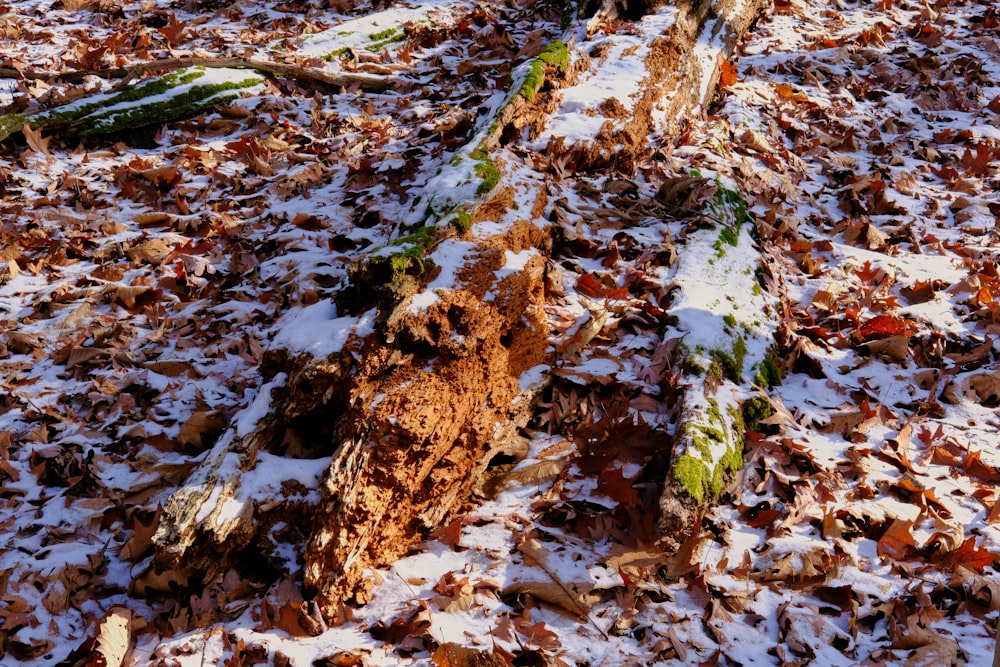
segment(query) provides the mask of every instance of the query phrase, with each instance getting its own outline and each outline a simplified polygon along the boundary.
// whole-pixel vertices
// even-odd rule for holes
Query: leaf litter
[[[389,243],[436,172],[477,131],[476,110],[496,108],[521,44],[562,35],[560,8],[545,3],[400,7],[403,39],[374,28],[375,9],[364,3],[237,3],[208,10],[178,3],[35,2],[20,2],[3,16],[3,57],[14,69],[119,66],[141,59],[206,53],[268,56],[269,48],[322,67],[409,76],[410,93],[307,90],[284,78],[226,107],[140,135],[76,141],[28,129],[2,153],[0,495],[0,620],[3,661],[39,665],[105,660],[107,664],[523,664],[986,664],[995,648],[998,477],[997,244],[1000,71],[996,8],[979,2],[951,4],[778,2],[742,46],[710,116],[691,120],[679,141],[654,133],[630,173],[582,167],[600,129],[639,88],[645,49],[673,18],[671,7],[640,21],[586,26],[593,47],[578,84],[550,91],[551,109],[529,143],[512,142],[499,153],[509,170],[546,183],[554,241],[548,279],[552,382],[536,412],[522,460],[496,470],[495,494],[475,502],[418,552],[373,575],[366,605],[323,620],[298,588],[304,532],[326,452],[292,433],[244,487],[282,501],[285,515],[243,565],[201,583],[151,568],[151,542],[163,502],[231,424],[252,425],[262,359],[271,346],[329,355],[370,322],[337,304],[351,266]],[[720,182],[744,194],[765,268],[755,279],[775,299],[773,356],[784,380],[759,386],[771,409],[746,435],[745,463],[694,536],[668,557],[653,523],[679,396],[691,372],[676,365],[686,322],[675,313],[677,257],[691,256]],[[12,114],[50,108],[81,92],[59,82],[11,78],[0,95]],[[342,54],[311,50],[351,21],[364,28]],[[762,308],[747,298],[729,304],[753,320]],[[83,88],[98,93],[106,85],[91,77]]]

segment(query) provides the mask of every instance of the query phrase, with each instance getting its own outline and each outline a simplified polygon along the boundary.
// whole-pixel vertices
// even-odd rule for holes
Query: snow
[[[352,316],[337,317],[336,306],[331,300],[324,300],[302,308],[290,310],[275,325],[276,334],[270,344],[272,348],[307,353],[318,358],[325,358],[342,350],[348,338],[360,323],[360,318]]]
[[[922,650],[893,647],[899,624],[917,616],[967,664],[988,664],[994,652],[994,615],[932,543],[945,535],[1000,554],[991,467],[999,463],[996,406],[978,396],[969,379],[997,375],[997,342],[971,362],[958,359],[997,337],[995,227],[998,188],[995,160],[984,169],[963,163],[964,149],[1000,138],[994,110],[1000,66],[981,2],[928,8],[798,0],[765,19],[733,58],[739,70],[712,119],[690,118],[681,140],[653,136],[633,175],[539,167],[550,141],[591,142],[607,121],[599,106],[613,96],[629,109],[646,78],[644,55],[678,17],[673,5],[632,24],[610,22],[589,34],[580,20],[568,30],[531,11],[427,1],[377,11],[365,2],[344,11],[314,5],[292,13],[278,3],[234,3],[211,14],[161,1],[71,12],[47,0],[25,0],[4,18],[0,50],[7,61],[50,72],[104,45],[118,25],[151,39],[149,58],[240,48],[304,63],[347,45],[361,57],[318,64],[327,69],[386,71],[411,79],[412,90],[367,96],[279,78],[234,108],[169,126],[147,148],[97,139],[83,148],[48,131],[50,156],[10,139],[1,154],[0,281],[0,581],[2,664],[56,665],[93,633],[110,605],[125,604],[149,623],[135,638],[132,664],[208,665],[231,660],[237,639],[306,665],[351,648],[369,665],[430,664],[433,646],[445,642],[565,664],[733,664],[917,662]],[[310,638],[262,621],[263,610],[297,604],[306,526],[287,516],[260,538],[286,569],[263,585],[239,574],[142,598],[131,586],[152,567],[149,551],[127,562],[118,554],[172,493],[241,470],[239,491],[220,508],[209,502],[198,516],[219,522],[291,499],[314,513],[329,460],[319,443],[291,430],[249,462],[231,452],[212,472],[190,472],[254,430],[271,411],[286,374],[262,381],[260,363],[268,349],[328,358],[380,330],[376,304],[334,305],[352,270],[428,221],[426,204],[447,210],[475,198],[478,184],[471,154],[511,95],[505,75],[523,76],[527,60],[516,49],[536,29],[546,39],[569,35],[580,79],[552,93],[552,115],[491,152],[513,189],[511,210],[437,243],[423,260],[435,271],[408,305],[418,315],[463,284],[463,269],[520,221],[573,235],[562,245],[504,249],[495,284],[544,260],[550,344],[543,361],[514,378],[524,395],[540,391],[524,458],[499,474],[499,494],[463,505],[458,546],[434,540],[372,575],[378,583],[352,620]],[[620,573],[609,564],[621,553],[657,553],[624,491],[654,499],[677,424],[678,396],[696,405],[705,383],[676,367],[676,347],[727,350],[737,332],[747,340],[743,383],[723,382],[719,396],[736,406],[746,395],[753,365],[777,344],[787,357],[785,383],[765,390],[779,413],[748,442],[741,480],[707,515],[691,571],[666,560]],[[662,180],[694,170],[746,196],[765,238],[740,225],[737,246],[718,243],[722,225],[657,209],[654,194]],[[904,318],[916,327],[902,359],[884,359],[857,342],[859,325],[881,315]],[[53,107],[72,86],[10,79],[3,83],[3,102],[11,111]],[[367,52],[371,35],[399,23],[425,20],[448,36],[403,54],[401,43]],[[371,637],[370,628],[424,609],[430,620],[409,654]],[[864,177],[879,177],[900,213],[846,211],[843,196]],[[537,599],[545,589],[575,582],[595,587],[586,618]],[[912,522],[913,555],[886,556],[881,534],[893,521]],[[168,245],[171,259],[158,264],[130,259],[126,251],[151,237]],[[188,23],[184,42],[170,46],[151,25],[171,12]],[[448,576],[478,586],[460,609],[435,587]],[[266,169],[226,147],[241,138],[260,139]],[[860,220],[892,237],[870,247],[849,233]],[[542,649],[517,627],[541,622],[558,645]],[[836,433],[830,420],[858,414],[864,404],[874,411],[858,428]],[[695,50],[704,63],[719,57],[710,23]],[[178,168],[177,185],[156,185],[141,174],[160,167]],[[100,55],[102,65],[125,65],[136,58],[132,45]],[[941,14],[923,24],[941,44],[911,38],[921,11]],[[580,278],[589,273],[617,298],[586,295]],[[194,414],[216,424],[181,443]],[[508,51],[489,50],[494,25],[515,45]],[[798,575],[815,558],[827,568],[811,583]],[[917,283],[936,282],[926,301],[909,299]],[[770,151],[742,143],[747,128],[758,133]],[[127,287],[150,289],[132,303],[115,295]],[[586,342],[573,340],[600,316],[607,318]],[[528,562],[535,542],[544,546],[544,567]],[[322,222],[320,230],[294,223],[301,212]],[[245,73],[209,70],[199,83]],[[531,214],[539,190],[548,196],[542,216]],[[980,452],[984,468],[970,473],[969,452]],[[792,573],[764,576],[785,557]],[[960,212],[950,209],[961,195],[977,200]],[[829,307],[813,303],[822,291],[837,294]],[[863,35],[881,24],[886,45]],[[850,591],[844,609],[824,597]],[[833,147],[847,127],[854,147]],[[751,522],[764,511],[777,512],[767,526]],[[309,458],[279,452],[298,445]],[[965,94],[950,100],[946,81]],[[948,289],[975,278],[975,289]],[[875,283],[859,274],[882,269]],[[941,98],[920,97],[933,84]]]

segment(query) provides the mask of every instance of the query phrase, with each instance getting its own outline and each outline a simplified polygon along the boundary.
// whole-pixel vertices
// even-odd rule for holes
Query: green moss
[[[754,382],[760,386],[765,387],[772,387],[780,385],[783,380],[783,375],[781,369],[775,361],[772,355],[768,355],[765,359],[757,363],[754,368]]]
[[[472,223],[472,218],[471,214],[465,211],[457,210],[454,213],[454,222],[459,231],[464,232],[468,231]]]
[[[369,35],[369,40],[375,42],[383,41],[392,37],[399,33],[406,33],[401,26],[395,26]]]
[[[33,128],[54,124],[78,127],[81,135],[104,134],[154,124],[159,124],[200,112],[238,97],[242,89],[251,88],[264,82],[264,75],[248,70],[245,78],[217,83],[199,85],[195,82],[205,74],[204,67],[190,67],[148,80],[110,96],[96,96],[91,100],[82,100],[28,116],[27,120]],[[177,94],[166,94],[183,87]],[[157,101],[144,101],[156,97]]]
[[[708,481],[709,471],[704,462],[699,459],[687,454],[683,454],[675,460],[671,468],[671,476],[680,488],[698,504],[704,501],[709,486]]]
[[[720,232],[719,241],[733,247],[738,246],[738,231],[734,228],[726,226]]]
[[[421,274],[425,269],[423,258],[427,250],[434,242],[435,226],[425,226],[417,229],[410,234],[395,240],[391,244],[400,248],[400,252],[394,252],[388,259],[393,275],[403,274],[415,269]],[[384,257],[374,258],[374,261],[385,261]]]
[[[402,246],[408,246],[412,245],[419,246],[425,249],[433,243],[434,237],[435,227],[431,225],[418,228],[408,235],[399,238],[392,242],[393,245]]]
[[[331,62],[338,57],[343,57],[347,60],[352,60],[354,57],[349,47],[341,47],[331,51],[322,56],[324,60]]]
[[[0,142],[6,139],[11,135],[21,131],[25,122],[28,122],[27,116],[19,114],[7,114],[0,117]],[[36,129],[37,126],[32,126],[32,129]],[[29,126],[32,124],[29,121]]]
[[[400,42],[406,39],[407,33],[405,29],[401,26],[396,26],[370,35],[369,40],[373,43],[365,48],[369,51],[377,52],[389,44]]]
[[[566,44],[557,40],[546,46],[531,63],[527,74],[518,90],[518,94],[531,102],[544,83],[546,66],[554,67],[561,72],[565,71],[569,63],[569,53]]]
[[[737,335],[734,340],[731,352],[718,349],[714,349],[710,351],[710,355],[721,368],[724,376],[735,382],[740,382],[742,377],[743,366],[747,350],[745,342],[742,336]]]
[[[535,96],[541,88],[544,82],[544,63],[536,59],[531,64],[527,74],[518,91],[518,95],[522,96],[530,102],[534,100]]]
[[[725,480],[725,475],[727,471],[726,467],[720,463],[714,469],[709,487],[709,491],[712,496],[718,496],[721,492],[724,486]]]
[[[758,395],[752,397],[743,403],[742,410],[742,414],[743,422],[749,430],[756,431],[759,426],[761,420],[765,419],[773,415],[773,409],[769,401],[765,396]]]
[[[469,154],[476,162],[474,166],[474,172],[482,181],[476,191],[476,195],[482,195],[491,191],[498,183],[501,177],[501,173],[486,151],[481,147],[479,147]]]
[[[726,325],[731,328],[735,328],[737,324],[736,317],[732,314],[727,314],[723,316],[723,320]]]
[[[684,359],[684,371],[698,377],[704,376],[706,372],[706,368],[699,363],[695,358],[689,356]]]
[[[567,46],[564,42],[557,40],[547,46],[541,51],[537,57],[540,61],[548,65],[556,67],[561,72],[565,71],[569,64],[569,54]]]

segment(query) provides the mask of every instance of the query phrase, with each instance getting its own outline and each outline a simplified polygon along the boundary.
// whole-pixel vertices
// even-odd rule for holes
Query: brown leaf
[[[506,663],[501,659],[490,653],[469,648],[450,642],[441,645],[432,655],[432,662],[438,667],[506,667]]]
[[[131,248],[126,251],[127,256],[134,262],[138,264],[146,262],[156,266],[160,264],[164,256],[170,253],[173,248],[161,239],[151,238]]]
[[[30,149],[35,152],[47,156],[51,156],[48,147],[51,138],[43,138],[41,134],[41,128],[33,130],[26,122],[21,129],[24,136]]]
[[[87,663],[88,667],[120,667],[131,645],[133,625],[133,613],[126,607],[119,606],[111,608],[100,624],[95,644]]]
[[[910,336],[899,335],[897,336],[892,336],[879,340],[874,340],[864,344],[872,354],[894,362],[901,363],[905,361],[909,355]]]
[[[157,30],[167,41],[170,46],[176,46],[180,44],[184,37],[187,29],[187,23],[178,19],[173,12],[169,12],[167,18],[167,24]]]
[[[913,522],[901,519],[894,519],[885,533],[877,542],[877,552],[880,557],[889,557],[899,561],[905,561],[912,557],[917,548],[912,533]]]
[[[124,560],[136,560],[153,547],[152,538],[158,527],[162,511],[162,506],[158,504],[155,512],[148,523],[144,523],[135,512],[132,517],[133,523],[133,531],[122,547],[119,555]]]
[[[226,426],[228,421],[223,414],[213,411],[196,411],[188,418],[180,428],[177,439],[183,445],[189,445],[199,449],[204,446],[204,436],[213,435]]]

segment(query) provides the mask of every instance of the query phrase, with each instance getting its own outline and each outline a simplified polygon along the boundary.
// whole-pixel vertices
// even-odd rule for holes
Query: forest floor
[[[147,129],[95,135],[27,129],[6,139],[0,156],[0,665],[81,664],[97,653],[132,664],[183,665],[770,665],[985,665],[993,660],[1000,595],[1000,272],[1000,6],[995,2],[777,0],[726,64],[711,108],[674,127],[664,96],[641,108],[654,43],[677,17],[671,5],[639,18],[565,22],[562,5],[539,0],[384,6],[346,2],[23,0],[0,8],[0,103],[6,114],[25,114],[105,91],[114,82],[94,75],[76,83],[20,77],[12,73],[96,69],[180,56],[279,59],[308,68],[392,78],[398,88],[375,93],[279,74],[214,110]],[[267,352],[277,348],[326,357],[373,326],[375,303],[337,301],[365,260],[404,245],[400,225],[452,195],[435,180],[503,102],[512,72],[559,38],[571,46],[563,77],[536,89],[537,103],[491,154],[502,194],[453,239],[438,235],[407,271],[430,268],[418,306],[452,289],[473,246],[527,223],[520,246],[501,246],[500,275],[545,263],[545,341],[519,386],[544,385],[514,458],[497,461],[481,491],[408,555],[368,573],[365,589],[325,620],[303,596],[303,554],[332,448],[320,425],[291,426],[243,478],[244,499],[285,513],[228,568],[202,581],[153,567],[153,541],[164,505],[225,434],[258,420]],[[722,329],[746,339],[744,352],[714,357],[742,400],[768,406],[745,425],[743,463],[675,554],[664,550],[656,516],[683,395],[713,372],[678,362],[686,345]],[[622,145],[629,122],[642,113],[650,130]],[[727,271],[728,256],[753,267],[750,283]]]

